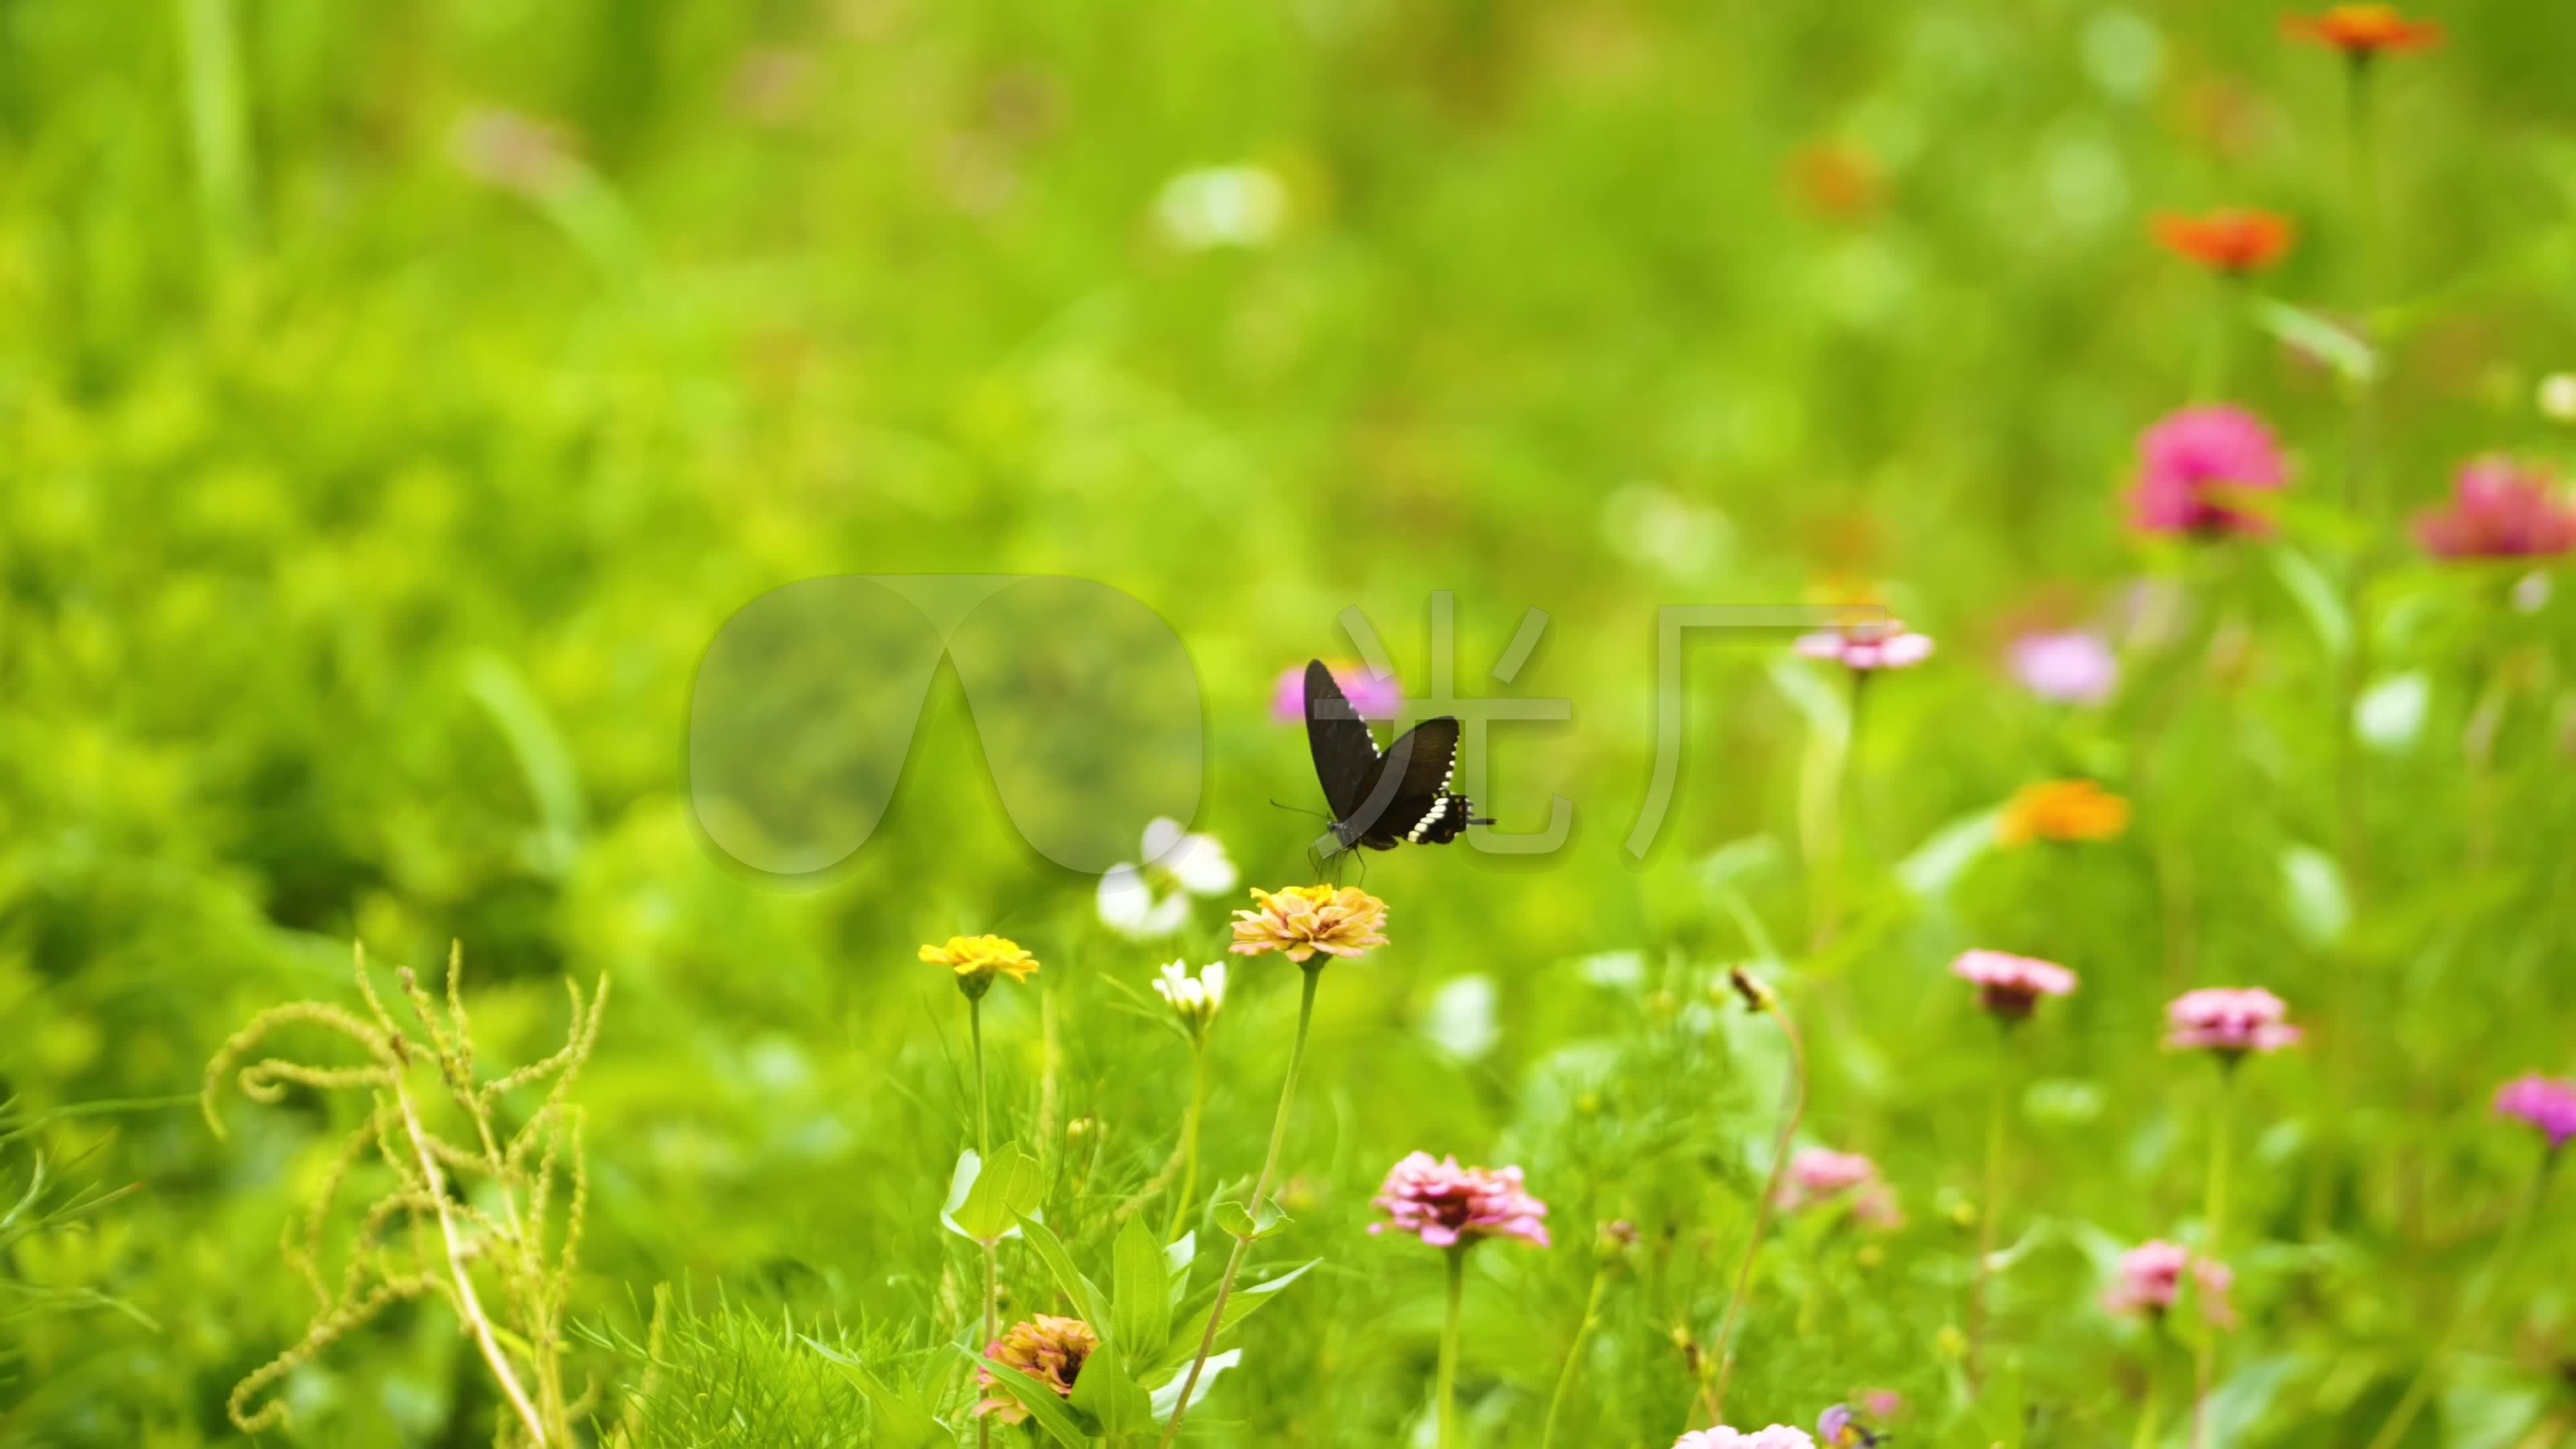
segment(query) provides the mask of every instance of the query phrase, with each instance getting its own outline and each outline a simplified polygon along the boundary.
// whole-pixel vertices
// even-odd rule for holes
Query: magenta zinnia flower
[[[1551,1244],[1541,1220],[1547,1213],[1547,1206],[1524,1190],[1521,1168],[1462,1168],[1453,1156],[1436,1159],[1418,1150],[1395,1164],[1373,1203],[1389,1215],[1389,1221],[1370,1225],[1372,1235],[1391,1229],[1416,1236],[1425,1244],[1452,1248],[1487,1237],[1514,1236],[1544,1247]]]
[[[2223,1265],[2168,1241],[2153,1240],[2128,1251],[2119,1259],[2117,1279],[2105,1295],[2105,1306],[2114,1313],[2142,1313],[2158,1319],[2178,1302],[2182,1291],[2182,1277],[2187,1267],[2198,1281],[2204,1316],[2214,1324],[2231,1327],[2235,1316],[2225,1298],[2232,1284],[2232,1272]]]
[[[2553,556],[2576,549],[2576,506],[2560,496],[2550,475],[2537,467],[2523,467],[2502,456],[2485,456],[2463,465],[2455,475],[2453,498],[2444,506],[2417,514],[2415,534],[2425,551],[2439,558],[2463,559]]]
[[[1342,662],[1328,664],[1329,672],[1358,715],[1368,719],[1391,720],[1399,713],[1402,701],[1402,690],[1396,678],[1376,674],[1364,666]],[[1305,720],[1304,665],[1290,666],[1278,676],[1274,686],[1271,715],[1280,724],[1296,724]]]
[[[2554,1079],[2535,1073],[2508,1082],[2499,1090],[2494,1103],[2497,1114],[2518,1118],[2531,1124],[2546,1136],[2552,1154],[2564,1148],[2576,1135],[2576,1082]]]
[[[1997,951],[1979,949],[1965,952],[1952,963],[1951,974],[1978,985],[1980,1006],[2008,1022],[2029,1016],[2041,996],[2065,996],[2076,990],[2077,978],[2072,970],[2052,962]]]
[[[1683,1433],[1675,1442],[1673,1449],[1816,1449],[1815,1440],[1804,1430],[1790,1426],[1774,1424],[1755,1431],[1741,1431],[1722,1425],[1710,1429]]]
[[[2033,693],[2046,700],[2063,703],[2100,704],[2109,698],[2117,683],[2118,664],[2109,646],[2100,636],[2082,629],[2022,635],[2010,646],[2010,666],[2015,677]]]
[[[1921,663],[1934,653],[1934,643],[1928,636],[1909,630],[1898,620],[1887,619],[1805,634],[1792,645],[1799,654],[1839,663],[1852,670],[1865,672],[1908,667]]]
[[[2283,457],[2269,429],[2251,413],[2228,405],[2178,410],[2145,430],[2138,442],[2141,464],[2129,495],[2132,524],[2146,532],[2203,536],[2265,533],[2269,526],[2259,517],[2228,506],[2228,492],[2279,490],[2287,481]]]
[[[2185,993],[2169,1004],[2167,1046],[2174,1049],[2207,1049],[2234,1060],[2249,1052],[2269,1053],[2297,1043],[2303,1035],[2300,1028],[2287,1024],[2287,1003],[2270,991],[2259,988],[2204,988]]]

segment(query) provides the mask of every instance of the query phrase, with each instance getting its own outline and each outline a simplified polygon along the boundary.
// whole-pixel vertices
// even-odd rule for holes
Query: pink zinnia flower
[[[1838,1403],[1825,1410],[1818,1420],[1817,1437],[1820,1443],[1833,1449],[1871,1449],[1885,1437],[1870,1430],[1863,1421],[1862,1416],[1848,1405]]]
[[[1887,619],[1810,633],[1797,639],[1793,646],[1798,654],[1843,664],[1847,668],[1862,672],[1910,667],[1932,656],[1935,645],[1929,637],[1907,629],[1899,620]]]
[[[1360,665],[1336,661],[1328,664],[1329,671],[1357,714],[1367,719],[1391,720],[1399,713],[1403,696],[1399,682],[1391,676],[1381,676]],[[1273,719],[1282,724],[1298,724],[1305,720],[1304,666],[1299,665],[1286,668],[1275,681],[1272,704]]]
[[[1854,1218],[1873,1226],[1894,1227],[1903,1219],[1875,1164],[1866,1156],[1819,1147],[1804,1147],[1792,1156],[1778,1199],[1778,1206],[1788,1212],[1849,1196]]]
[[[1398,1162],[1391,1170],[1373,1204],[1387,1213],[1390,1221],[1370,1225],[1372,1236],[1390,1229],[1415,1235],[1425,1244],[1450,1248],[1487,1237],[1514,1236],[1544,1247],[1551,1244],[1542,1222],[1548,1207],[1525,1190],[1521,1168],[1462,1168],[1453,1156],[1436,1159],[1418,1150]]]
[[[2453,496],[2447,505],[2417,514],[2415,534],[2425,551],[2439,558],[2462,559],[2552,556],[2576,550],[2576,506],[2560,496],[2550,475],[2537,467],[2523,467],[2502,456],[2485,456],[2463,465],[2455,475]]]
[[[2249,1052],[2272,1052],[2297,1043],[2303,1035],[2300,1028],[2287,1024],[2287,1003],[2270,991],[2259,988],[2203,988],[2186,993],[2169,1003],[2167,1047],[2177,1049],[2207,1049],[2233,1060]]]
[[[1710,1429],[1683,1433],[1675,1442],[1673,1449],[1816,1449],[1815,1440],[1804,1430],[1790,1426],[1774,1424],[1756,1431],[1741,1431],[1722,1425]]]
[[[2198,1281],[2204,1316],[2215,1325],[2232,1326],[2235,1316],[2226,1299],[2234,1275],[2226,1266],[2171,1242],[2155,1239],[2126,1252],[2119,1261],[2117,1278],[2105,1297],[2105,1306],[2114,1313],[2143,1313],[2158,1319],[2179,1301],[2186,1267]]]
[[[1980,1006],[2008,1022],[2029,1016],[2041,996],[2065,996],[2076,990],[2077,978],[2072,970],[2052,962],[1980,948],[1963,953],[1951,965],[1951,974],[1978,985]]]
[[[2551,1153],[2563,1149],[2576,1135],[2576,1082],[2554,1079],[2534,1073],[2509,1081],[2499,1090],[2494,1103],[2497,1114],[2523,1119],[2546,1135]]]
[[[2026,688],[2043,699],[2061,703],[2100,704],[2109,698],[2117,684],[2118,664],[2109,646],[2100,636],[2082,629],[2022,635],[2010,645],[2011,672]]]
[[[2147,429],[2138,440],[2141,465],[2129,495],[2132,524],[2147,532],[2204,536],[2264,533],[2269,528],[2262,518],[2228,506],[2227,493],[2278,490],[2286,484],[2285,462],[2269,429],[2244,409],[2211,405],[2174,412]]]

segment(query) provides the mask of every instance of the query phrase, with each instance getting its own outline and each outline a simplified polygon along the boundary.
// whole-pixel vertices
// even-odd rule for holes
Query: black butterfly
[[[1457,756],[1460,726],[1453,715],[1427,719],[1400,736],[1381,754],[1369,729],[1320,661],[1310,661],[1305,674],[1305,701],[1311,754],[1334,822],[1330,830],[1340,852],[1362,847],[1388,851],[1403,843],[1444,844],[1458,837],[1467,826],[1494,822],[1473,816],[1469,798],[1448,791]]]

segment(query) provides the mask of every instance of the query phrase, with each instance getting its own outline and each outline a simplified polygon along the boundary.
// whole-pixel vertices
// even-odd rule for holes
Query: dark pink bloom
[[[1394,677],[1377,675],[1364,666],[1335,661],[1327,667],[1357,713],[1368,719],[1391,720],[1399,713],[1403,698],[1400,685]],[[1301,664],[1284,670],[1275,681],[1272,705],[1273,719],[1282,724],[1299,724],[1305,719],[1304,668]]]
[[[1372,1235],[1391,1229],[1416,1236],[1427,1245],[1451,1247],[1486,1237],[1510,1236],[1548,1247],[1550,1240],[1541,1221],[1547,1213],[1546,1205],[1524,1190],[1521,1168],[1462,1168],[1453,1156],[1436,1159],[1417,1151],[1393,1166],[1373,1204],[1388,1214],[1390,1221],[1370,1225]]]
[[[2231,1327],[2235,1317],[2226,1297],[2232,1284],[2232,1272],[2225,1266],[2171,1242],[2156,1239],[2132,1249],[2121,1257],[2115,1282],[2105,1295],[2105,1306],[2114,1313],[2142,1313],[2159,1318],[2180,1300],[2185,1269],[2198,1280],[2203,1314],[2212,1323]]]
[[[2232,495],[2281,489],[2286,483],[2286,463],[2271,433],[2259,419],[2242,409],[2222,405],[2190,408],[2174,412],[2147,429],[2139,439],[2140,466],[2129,495],[2131,523],[2146,532],[2200,536],[2267,533],[2265,520],[2230,505]]]
[[[1967,950],[1951,964],[1952,974],[1979,986],[1981,1007],[2007,1021],[2028,1017],[2041,996],[2066,996],[2074,991],[2078,980],[2074,971],[2056,963],[1990,950]]]
[[[2502,456],[2485,456],[2463,465],[2455,475],[2453,496],[2447,505],[2417,514],[2414,531],[2421,546],[2436,557],[2457,559],[2553,556],[2576,549],[2576,507],[2560,495],[2550,474],[2536,467],[2524,467]]]
[[[2107,643],[2097,635],[2083,629],[2022,635],[2010,646],[2010,666],[2015,677],[2033,693],[2046,700],[2063,703],[2100,704],[2109,698],[2118,680],[2118,663]]]
[[[2262,988],[2205,988],[2185,993],[2169,1004],[2167,1046],[2176,1049],[2207,1049],[2232,1058],[2251,1052],[2272,1052],[2297,1043],[2303,1034],[2298,1027],[2287,1024],[2287,1005],[2281,998]]]
[[[2564,1148],[2576,1135],[2576,1082],[2555,1079],[2534,1073],[2506,1083],[2495,1097],[2495,1109],[2499,1114],[2524,1120],[2545,1134],[2552,1153]]]
[[[1840,663],[1856,672],[1910,667],[1926,660],[1934,653],[1934,643],[1928,636],[1906,629],[1901,622],[1890,619],[1815,632],[1799,637],[1792,647],[1802,655]]]

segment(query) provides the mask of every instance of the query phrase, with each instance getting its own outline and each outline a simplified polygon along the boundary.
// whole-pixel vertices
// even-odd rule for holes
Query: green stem
[[[1741,1259],[1729,1302],[1710,1353],[1715,1367],[1714,1385],[1704,1388],[1703,1403],[1712,1427],[1723,1422],[1723,1408],[1731,1378],[1733,1333],[1739,1316],[1749,1296],[1750,1283],[1806,1102],[1807,1072],[1802,1037],[1784,1008],[1773,997],[1765,1008],[1779,1025],[1790,1052],[1788,1102],[1774,1146],[1774,1157],[1757,1201],[1753,1225]]]
[[[1979,1384],[1983,1372],[1989,1281],[2004,1192],[2004,1168],[2007,1148],[2008,1112],[2012,1072],[2009,1036],[2003,1058],[1994,1077],[1988,1115],[1983,1197],[1979,1206],[1979,1242],[1972,1281],[1967,1366],[1971,1385]],[[2001,1028],[2007,1035],[2011,1029],[2008,1023]]]
[[[1605,1261],[1596,1269],[1581,1320],[1557,1379],[1543,1427],[1540,1449],[1553,1449],[1553,1440],[1569,1390],[1577,1375],[1582,1350],[1597,1322],[1600,1303],[1611,1266]]]
[[[251,234],[250,162],[235,12],[232,0],[176,0],[184,54],[185,82],[191,156],[211,238],[220,254],[232,256],[247,248]]]
[[[1319,961],[1304,964],[1298,1022],[1263,1165],[1247,1210],[1256,1221],[1276,1173],[1302,1059],[1306,1051],[1323,964]],[[1179,1397],[1159,1444],[1166,1449],[1175,1441],[1191,1403],[1192,1394],[1213,1348],[1231,1292],[1251,1245],[1251,1236],[1238,1236],[1219,1282],[1202,1338],[1183,1381]]]
[[[2157,1378],[2151,1365],[2145,1400],[2136,1433],[2133,1439],[2133,1449],[2153,1449],[2158,1441],[2162,1401]]]
[[[2222,1263],[2232,1143],[2232,1088],[2237,1062],[2221,1059],[2221,1080],[2210,1135],[2210,1155],[2206,1177],[2205,1242],[2201,1256],[2213,1267]],[[2214,1383],[2219,1335],[2219,1305],[2211,1301],[2198,1271],[2187,1266],[2185,1276],[2188,1292],[2199,1306],[2200,1328],[2196,1355],[2192,1445],[2199,1449],[2207,1443],[2207,1411]]]
[[[1162,1240],[1167,1243],[1177,1241],[1192,1204],[1199,1168],[1200,1134],[1207,1080],[1206,1054],[1202,1042],[1194,1039],[1192,1085],[1182,1130],[1183,1171],[1179,1188],[1172,1205],[1169,1222]]]
[[[1455,1449],[1457,1438],[1455,1395],[1467,1252],[1473,1240],[1469,1239],[1447,1250],[1447,1280],[1446,1313],[1440,1351],[1438,1378],[1438,1449]]]
[[[976,1095],[976,1132],[979,1163],[989,1165],[991,1155],[985,1058],[981,1025],[981,994],[969,994],[970,1034]],[[983,1261],[982,1323],[984,1344],[989,1347],[998,1337],[998,1246],[993,1241],[981,1244]],[[989,1449],[991,1428],[988,1416],[976,1417],[978,1449]]]
[[[2547,1191],[2558,1154],[2552,1150],[2528,1188],[2514,1218],[2482,1272],[2464,1294],[2442,1336],[2395,1409],[2370,1444],[2369,1449],[2395,1449],[2428,1398],[2444,1363],[2465,1326],[2483,1305],[2486,1296],[2520,1249]]]

